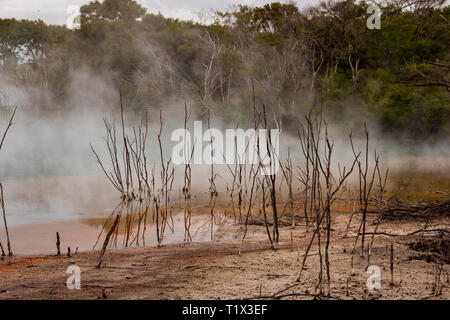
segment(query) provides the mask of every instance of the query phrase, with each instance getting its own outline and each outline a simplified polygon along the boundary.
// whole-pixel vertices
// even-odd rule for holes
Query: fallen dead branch
[[[420,229],[413,232],[406,234],[395,234],[383,232],[367,232],[364,234],[369,235],[373,235],[371,234],[379,235],[383,235],[391,237],[406,237],[414,235],[420,233],[428,233],[432,232],[441,233],[450,233],[450,230],[440,229],[428,229],[430,230],[424,229]],[[362,233],[358,234],[361,235],[361,234]]]
[[[437,201],[432,204],[410,204],[402,201],[396,198],[392,198],[383,202],[382,205],[383,209],[381,212],[383,219],[399,219],[408,218],[406,219],[415,218],[443,217],[450,217],[450,200],[444,201]],[[372,203],[379,205],[379,199],[371,199]]]

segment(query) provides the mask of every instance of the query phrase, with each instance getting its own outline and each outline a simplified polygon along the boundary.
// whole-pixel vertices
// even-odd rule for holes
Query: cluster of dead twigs
[[[345,188],[345,182],[352,172],[359,161],[359,154],[355,154],[355,158],[349,168],[341,167],[338,163],[336,169],[332,159],[334,144],[328,135],[328,127],[327,122],[323,120],[321,112],[315,115],[309,114],[305,119],[305,125],[300,124],[299,137],[302,152],[305,158],[305,164],[298,167],[298,179],[303,183],[305,198],[304,210],[306,226],[310,221],[313,225],[313,232],[305,251],[300,268],[299,276],[297,281],[300,281],[310,251],[315,240],[317,241],[318,252],[319,256],[319,266],[317,282],[315,287],[316,293],[321,295],[324,293],[323,284],[323,280],[326,275],[326,284],[327,286],[326,295],[331,297],[331,284],[329,250],[332,226],[331,207],[338,196]]]
[[[319,264],[313,297],[331,297],[331,265],[329,248],[333,229],[332,208],[334,203],[350,190],[347,180],[355,170],[358,174],[356,195],[345,235],[349,232],[354,215],[360,214],[361,218],[356,233],[351,259],[353,268],[353,257],[360,239],[360,255],[366,258],[369,266],[375,236],[380,235],[396,236],[377,231],[383,219],[396,218],[401,216],[422,217],[448,214],[450,205],[449,201],[427,205],[409,205],[394,199],[384,199],[389,170],[381,170],[379,154],[369,148],[369,133],[365,124],[365,144],[360,152],[355,145],[350,132],[349,150],[354,156],[346,168],[333,159],[335,145],[329,135],[328,126],[321,112],[310,112],[298,125],[298,149],[303,157],[303,163],[294,165],[289,148],[286,160],[280,159],[276,148],[279,137],[272,136],[272,127],[281,133],[280,123],[276,117],[270,120],[264,104],[258,109],[254,95],[253,106],[254,125],[243,152],[235,139],[235,157],[233,165],[227,164],[233,183],[227,186],[229,201],[224,214],[231,208],[235,221],[242,225],[243,231],[239,252],[240,255],[251,223],[264,226],[272,249],[276,250],[279,244],[280,226],[304,226],[310,235],[301,262],[297,282],[276,293],[272,298],[290,295],[287,291],[299,284],[313,245],[318,249]],[[171,201],[175,171],[170,158],[165,160],[162,141],[163,119],[160,111],[158,140],[160,161],[160,180],[156,179],[156,166],[149,168],[146,146],[149,122],[146,118],[138,127],[133,127],[131,136],[126,133],[121,102],[121,140],[116,139],[116,126],[105,120],[107,150],[110,158],[112,170],[107,170],[97,152],[92,148],[97,160],[105,174],[121,195],[121,202],[103,228],[106,234],[99,260],[98,267],[109,244],[117,244],[120,222],[125,212],[124,245],[139,245],[140,239],[145,246],[144,236],[148,217],[155,222],[158,245],[161,245],[166,227],[174,230]],[[192,241],[190,230],[192,210],[192,160],[195,150],[195,141],[192,146],[185,136],[184,154],[185,158],[184,182],[180,196],[184,205],[185,242]],[[215,212],[216,204],[219,193],[215,182],[219,176],[216,172],[213,152],[211,148],[209,187],[209,207],[211,218],[211,239],[213,239],[213,226],[217,219]],[[373,230],[367,222],[368,214],[378,214]],[[190,114],[185,104],[184,128],[187,129]],[[300,182],[301,194],[295,194],[294,180]],[[207,128],[211,130],[211,114],[208,109]],[[415,233],[432,232],[426,226]],[[281,190],[283,185],[287,189],[285,200]],[[300,211],[295,204],[297,200],[301,204]],[[284,210],[280,210],[281,202],[285,202]],[[282,170],[278,175],[275,166]],[[137,224],[137,233],[132,232]],[[209,138],[212,146],[212,134]]]
[[[107,169],[101,158],[91,144],[91,148],[100,166],[110,182],[120,193],[121,201],[110,217],[105,223],[94,247],[96,246],[103,232],[106,232],[102,250],[99,258],[98,267],[100,267],[103,255],[109,244],[117,246],[119,227],[123,227],[124,233],[123,245],[126,247],[135,244],[139,246],[141,241],[145,246],[145,234],[147,226],[147,219],[151,218],[155,224],[157,241],[158,245],[162,243],[166,227],[173,230],[173,219],[170,204],[170,196],[173,188],[174,168],[171,164],[171,159],[164,159],[163,145],[161,139],[163,124],[162,114],[160,113],[160,126],[157,138],[159,147],[160,167],[160,180],[157,182],[156,166],[150,167],[146,148],[149,129],[149,119],[144,119],[138,126],[132,127],[130,135],[126,132],[122,100],[120,95],[121,123],[121,132],[120,143],[117,137],[115,124],[105,119],[104,123],[107,135],[106,140],[107,151],[110,161],[110,170]]]
[[[331,209],[333,204],[347,188],[346,181],[357,166],[359,168],[360,186],[359,204],[363,219],[360,229],[365,235],[365,219],[376,173],[378,173],[381,202],[387,175],[383,182],[378,164],[378,157],[375,153],[375,165],[369,177],[368,172],[368,133],[364,163],[360,161],[360,153],[356,154],[351,135],[350,140],[354,156],[352,163],[346,168],[333,161],[334,144],[329,136],[327,123],[322,117],[322,113],[310,114],[306,116],[303,123],[299,123],[299,147],[304,157],[304,165],[294,166],[289,149],[287,157],[284,161],[280,159],[277,150],[279,135],[273,137],[271,128],[276,128],[281,134],[281,126],[276,117],[270,119],[266,112],[266,107],[258,108],[254,99],[253,107],[254,125],[243,153],[235,140],[235,166],[227,165],[233,178],[232,185],[228,187],[230,203],[225,212],[231,207],[234,216],[243,226],[243,234],[239,251],[240,255],[246,237],[249,225],[256,215],[262,216],[268,239],[273,250],[277,249],[280,235],[279,226],[289,216],[289,224],[295,229],[297,216],[294,210],[294,178],[304,185],[303,212],[306,229],[314,228],[303,258],[298,278],[300,280],[309,253],[315,241],[319,249],[320,266],[317,280],[316,293],[320,295],[324,294],[323,282],[326,278],[327,296],[331,295],[331,278],[329,253],[332,225]],[[139,238],[145,244],[144,236],[148,214],[155,221],[158,244],[161,244],[166,226],[173,230],[173,220],[170,205],[170,194],[173,188],[174,170],[170,160],[164,159],[161,137],[163,126],[162,116],[160,112],[160,129],[157,137],[160,154],[161,181],[156,188],[155,168],[149,171],[145,146],[148,132],[148,119],[132,131],[132,136],[126,133],[123,116],[123,107],[121,102],[121,145],[116,137],[116,126],[104,120],[107,134],[106,142],[112,169],[107,171],[97,152],[92,149],[103,171],[115,188],[120,192],[122,201],[104,227],[106,234],[98,267],[109,242],[117,244],[120,221],[125,210],[125,232],[124,245],[139,244]],[[185,241],[192,240],[190,233],[191,216],[192,178],[190,163],[195,149],[195,144],[185,144],[185,174],[182,193],[184,198]],[[213,155],[211,150],[210,176],[209,182],[211,225],[211,238],[213,235],[214,211],[218,195]],[[279,204],[283,201],[281,189],[283,182],[287,187],[286,207],[289,215],[281,214],[286,218],[281,221]],[[186,105],[184,124],[186,130],[189,117]],[[137,234],[132,234],[133,227],[138,224]],[[209,110],[208,112],[208,129],[211,129]],[[282,174],[277,176],[276,166],[281,169]],[[364,235],[361,246],[364,247]]]

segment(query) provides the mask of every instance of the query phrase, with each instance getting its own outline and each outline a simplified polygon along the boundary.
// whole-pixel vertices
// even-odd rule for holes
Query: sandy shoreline
[[[0,263],[0,299],[239,299],[268,297],[294,283],[297,278],[306,242],[310,235],[303,226],[292,230],[287,227],[282,228],[280,248],[276,251],[271,250],[262,228],[251,225],[248,239],[244,243],[242,254],[238,255],[241,239],[200,243],[172,244],[159,247],[146,247],[107,251],[102,269],[95,268],[99,252],[85,252],[67,256],[42,255],[5,257]],[[354,237],[343,238],[344,227],[348,219],[348,215],[340,214],[334,218],[336,227],[333,232],[330,253],[332,276],[332,299],[450,299],[449,269],[445,264],[442,278],[442,294],[437,296],[432,295],[434,276],[434,264],[413,258],[417,253],[406,245],[415,237],[402,237],[390,238],[383,236],[376,237],[371,262],[381,268],[381,290],[367,290],[366,282],[369,275],[365,273],[367,261],[355,254],[353,271],[351,267],[351,249],[353,245]],[[314,298],[318,264],[317,247],[313,247],[302,280],[282,298],[307,299]],[[417,222],[397,222],[384,223],[380,231],[403,234],[417,229]],[[81,268],[81,290],[69,290],[66,286],[66,280],[70,275],[66,273],[67,267],[74,264]],[[386,249],[391,240],[395,243],[395,264],[394,285],[390,286],[389,258]],[[434,226],[447,225],[449,221],[444,218],[433,222]]]

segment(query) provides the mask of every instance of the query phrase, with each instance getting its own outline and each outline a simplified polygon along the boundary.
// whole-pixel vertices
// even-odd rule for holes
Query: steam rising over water
[[[8,224],[14,226],[86,218],[107,217],[119,201],[119,195],[103,174],[90,148],[90,142],[108,165],[108,158],[104,144],[105,131],[103,125],[103,118],[117,118],[117,114],[107,110],[91,109],[86,108],[65,114],[48,113],[53,116],[31,113],[20,108],[0,155],[0,177],[4,185]],[[421,170],[426,169],[439,170],[447,170],[449,166],[449,151],[445,142],[425,143],[427,144],[388,142],[371,130],[371,144],[381,156],[381,164],[383,168]],[[330,133],[336,145],[334,158],[343,165],[347,165],[353,157],[348,141],[348,132],[331,128]],[[171,130],[184,126],[180,113],[169,108],[162,113],[165,120],[163,135],[165,158],[169,157],[173,143],[169,143]],[[159,126],[156,111],[150,115],[151,122],[148,148],[150,167],[159,162],[159,150],[157,146],[156,136]],[[281,160],[285,159],[289,147],[294,161],[302,162],[297,137],[284,132],[281,138]],[[193,191],[200,195],[207,191],[209,167],[193,165]],[[230,182],[231,176],[226,165],[216,166],[217,172],[220,176],[217,180],[219,190],[224,190]],[[179,188],[182,184],[183,168],[179,167],[176,172],[172,199],[176,200],[179,195]],[[126,115],[126,124],[135,125],[139,123],[139,116],[134,116],[132,112]],[[0,127],[6,126],[7,116],[2,116]],[[213,126],[222,129],[226,126],[216,121]],[[120,125],[116,135],[121,136]],[[180,102],[179,111],[184,106]],[[354,143],[358,147],[359,140]]]

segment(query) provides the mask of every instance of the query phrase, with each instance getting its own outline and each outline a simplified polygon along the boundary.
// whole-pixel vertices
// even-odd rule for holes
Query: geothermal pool
[[[69,246],[72,252],[88,251],[101,248],[105,233],[103,233],[98,244],[94,247],[104,224],[119,202],[118,193],[109,186],[103,175],[96,176],[80,176],[7,180],[3,182],[5,194],[7,220],[13,252],[17,254],[51,254],[56,253],[56,231],[61,235],[61,251],[66,253]],[[211,241],[211,217],[206,209],[201,210],[193,208],[190,231],[192,242],[200,242]],[[173,231],[167,225],[162,244],[183,243],[185,234],[184,221],[184,214],[176,203],[173,203]],[[229,226],[231,222],[223,218],[220,212],[216,212],[212,229],[213,235],[212,240],[232,239],[234,234],[227,232],[222,232],[224,227]],[[151,218],[153,212],[149,210],[144,238],[146,246],[157,246],[156,227]],[[2,220],[0,228],[0,239],[5,248],[6,239]],[[123,236],[119,234],[116,248],[124,248]],[[142,235],[138,238],[140,247],[144,244]],[[178,191],[174,191],[173,195],[176,199]],[[135,247],[136,243],[131,246]]]
[[[96,247],[94,245],[102,229],[105,219],[78,219],[29,225],[11,226],[9,230],[12,246],[14,254],[56,254],[56,232],[60,233],[61,248],[62,254],[66,253],[69,246],[72,254],[75,252],[90,251],[94,249],[100,249],[103,243],[104,233]],[[209,216],[205,215],[200,215],[191,217],[191,226],[190,231],[192,242],[207,242],[211,241],[211,220]],[[166,227],[162,244],[183,243],[185,234],[183,213],[173,214],[173,231]],[[145,246],[155,246],[157,245],[156,232],[156,227],[154,223],[148,223],[145,234]],[[232,233],[223,231],[217,224],[213,224],[213,241],[220,240],[228,240],[234,237]],[[117,243],[117,247],[111,247],[119,249],[124,248],[123,237],[119,236]],[[3,245],[7,242],[3,235],[1,238]],[[144,246],[141,235],[139,241],[140,246]],[[129,247],[136,247],[135,242]]]

